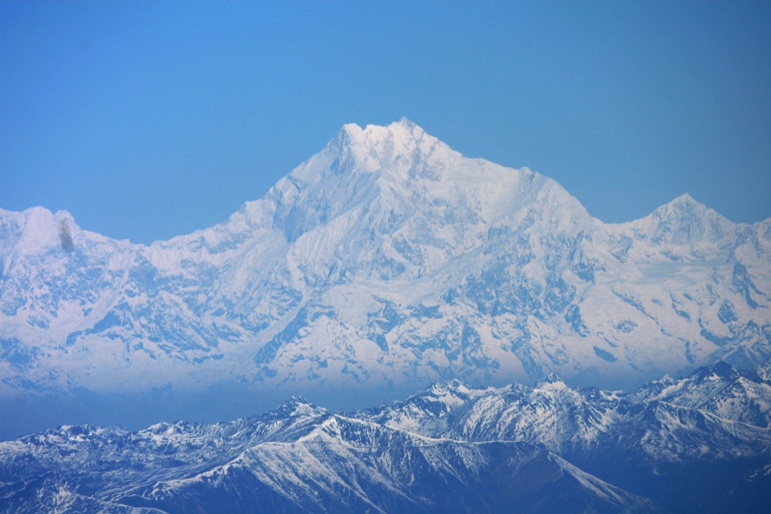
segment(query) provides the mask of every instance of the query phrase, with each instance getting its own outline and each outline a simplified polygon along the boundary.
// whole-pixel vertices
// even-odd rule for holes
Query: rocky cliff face
[[[178,390],[200,390],[221,379],[262,387],[383,386],[459,378],[475,384],[539,380],[554,371],[572,384],[625,387],[722,359],[744,368],[765,362],[771,353],[771,219],[752,225],[734,224],[685,194],[640,220],[612,226],[595,219],[557,183],[528,169],[508,169],[480,159],[467,159],[405,119],[387,127],[346,125],[324,149],[277,183],[263,199],[247,203],[221,225],[145,247],[81,230],[68,213],[35,208],[20,213],[0,211],[0,377],[4,393],[82,388],[99,392],[144,391],[169,384]]]

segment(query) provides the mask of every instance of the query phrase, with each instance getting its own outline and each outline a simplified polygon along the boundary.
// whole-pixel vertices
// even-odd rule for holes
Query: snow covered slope
[[[409,121],[404,119],[386,127],[346,125],[325,148],[278,182],[263,199],[247,203],[222,225],[144,247],[81,230],[68,213],[35,208],[20,213],[0,211],[0,381],[3,393],[82,389],[105,393],[146,391],[171,384],[177,390],[200,390],[224,379],[267,388],[421,386],[431,381],[458,378],[473,384],[539,380],[554,371],[571,384],[625,387],[721,360],[746,368],[766,361],[771,353],[771,220],[749,225],[733,223],[684,194],[641,220],[611,226],[595,219],[557,183],[528,169],[509,169],[481,159],[466,158]]]

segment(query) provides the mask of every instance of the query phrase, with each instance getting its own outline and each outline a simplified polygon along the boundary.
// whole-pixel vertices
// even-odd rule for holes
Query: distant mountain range
[[[436,380],[459,379],[475,385],[536,381],[556,372],[570,384],[630,388],[668,373],[675,375],[723,360],[743,369],[763,364],[771,354],[771,219],[750,225],[733,223],[684,194],[644,218],[624,224],[606,224],[594,218],[556,182],[530,170],[506,168],[481,159],[467,159],[408,120],[384,127],[347,125],[321,151],[280,180],[263,199],[247,203],[221,225],[144,247],[81,230],[69,213],[36,207],[22,212],[0,211],[0,396],[77,390],[105,394],[142,392],[168,386],[177,391],[201,391],[222,380],[256,388],[291,389],[355,386],[359,390],[396,386],[418,388]]]
[[[589,389],[575,390],[551,374],[533,386],[514,384],[500,388],[474,388],[457,381],[438,383],[405,401],[352,413],[335,413],[294,397],[270,413],[220,424],[162,423],[137,432],[93,426],[68,426],[0,443],[0,512],[51,512],[176,513],[221,512],[399,513],[540,512],[766,512],[771,504],[771,383],[754,371],[739,371],[722,362],[698,369],[684,379],[663,378],[628,393]]]

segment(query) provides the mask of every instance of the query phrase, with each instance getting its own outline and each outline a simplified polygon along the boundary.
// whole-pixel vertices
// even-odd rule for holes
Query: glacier
[[[166,390],[195,393],[226,382],[251,391],[354,391],[361,394],[393,388],[416,389],[437,380],[459,379],[473,386],[534,383],[555,372],[571,385],[629,389],[666,375],[677,376],[723,360],[738,368],[755,368],[771,357],[771,219],[752,224],[736,224],[684,194],[639,220],[610,225],[592,217],[560,184],[528,168],[514,169],[461,155],[405,118],[388,126],[346,125],[320,152],[283,177],[262,199],[247,202],[221,225],[145,246],[82,230],[68,212],[35,207],[21,212],[0,211],[0,399],[77,391],[99,394],[142,394]]]

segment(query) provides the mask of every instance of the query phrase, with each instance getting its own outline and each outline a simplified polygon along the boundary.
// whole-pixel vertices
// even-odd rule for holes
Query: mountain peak
[[[697,201],[688,193],[683,193],[669,202],[661,206],[654,211],[654,213],[659,212],[663,215],[670,217],[682,215],[684,213],[701,213],[707,210],[707,207],[703,204]]]
[[[730,221],[715,211],[697,201],[686,192],[671,201],[659,207],[652,213],[643,219],[647,227],[651,241],[657,244],[665,243],[678,245],[700,242],[714,242],[730,234],[733,226]]]
[[[688,193],[683,193],[665,205],[678,212],[697,212],[701,213],[709,209],[708,207],[702,203],[696,200]]]
[[[390,136],[402,139],[419,138],[426,134],[422,128],[407,118],[403,117],[399,120],[393,122],[386,126],[373,124],[368,124],[363,128],[355,123],[349,123],[344,125],[341,129],[340,133],[350,138],[351,142],[377,143],[378,141]]]
[[[434,164],[440,161],[446,161],[451,156],[458,158],[460,154],[452,150],[438,139],[428,134],[419,126],[405,117],[386,126],[374,125],[367,125],[363,128],[354,123],[344,125],[338,134],[326,147],[334,160],[332,168],[340,172],[347,172],[356,169],[361,171],[374,172],[379,170],[409,167],[421,161]]]
[[[686,221],[690,221],[695,218],[702,219],[707,213],[712,212],[707,206],[697,201],[689,193],[684,193],[656,209],[653,214],[658,213],[662,219],[677,219]]]
[[[281,405],[273,411],[283,416],[293,417],[296,416],[303,416],[316,415],[326,411],[325,409],[316,406],[301,396],[294,395],[281,404]]]
[[[14,216],[21,229],[21,236],[17,242],[17,248],[21,253],[36,254],[61,245],[66,251],[72,248],[74,235],[79,234],[80,229],[75,223],[71,214],[66,211],[59,211],[54,214],[49,210],[43,207],[32,207],[22,212],[20,216]]]
[[[455,396],[462,395],[466,395],[471,392],[471,389],[458,379],[453,379],[447,382],[435,382],[426,390],[429,394],[437,396],[453,395]]]
[[[548,375],[537,382],[534,389],[543,391],[547,391],[566,390],[571,388],[562,380],[560,376],[554,373],[549,373]]]
[[[395,125],[397,123],[408,127],[417,127],[417,125],[406,117],[402,117],[398,122],[394,122]]]
[[[718,379],[731,380],[735,379],[739,374],[730,364],[721,360],[710,366],[703,366],[696,369],[690,376],[696,379],[701,380],[710,379],[714,377]]]
[[[691,204],[702,205],[693,198],[690,194],[686,192],[680,195],[674,199],[669,203],[678,203]]]

